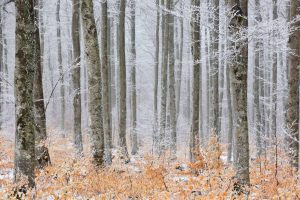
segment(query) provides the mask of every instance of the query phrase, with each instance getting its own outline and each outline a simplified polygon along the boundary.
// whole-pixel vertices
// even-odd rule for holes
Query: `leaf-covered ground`
[[[207,149],[202,150],[202,156],[199,156],[197,162],[191,163],[184,159],[178,158],[176,161],[167,159],[168,153],[160,158],[155,157],[150,154],[144,153],[143,155],[132,157],[130,164],[126,164],[120,158],[117,148],[113,152],[114,157],[112,165],[101,169],[95,169],[89,156],[89,151],[88,142],[85,142],[85,156],[81,158],[75,157],[73,153],[74,151],[70,139],[57,137],[58,135],[52,134],[53,136],[49,139],[48,144],[50,151],[52,165],[47,167],[43,170],[37,170],[36,175],[36,188],[32,191],[27,191],[28,195],[25,199],[33,198],[41,199],[156,199],[245,199],[248,197],[251,199],[300,199],[300,184],[299,177],[296,173],[292,172],[287,163],[285,156],[279,149],[277,166],[271,150],[268,154],[269,158],[272,162],[263,159],[251,160],[251,186],[245,189],[251,192],[237,197],[233,191],[235,180],[234,176],[235,172],[231,164],[225,163],[222,159],[222,146],[217,143],[215,139],[211,139]],[[13,183],[13,139],[6,138],[3,133],[0,137],[0,199],[9,199],[15,186]]]

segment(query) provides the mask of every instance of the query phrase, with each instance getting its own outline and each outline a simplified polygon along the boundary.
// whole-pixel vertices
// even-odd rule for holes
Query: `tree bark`
[[[159,148],[159,154],[161,155],[165,149],[165,142],[166,144],[165,137],[166,121],[167,101],[167,85],[168,57],[168,39],[169,35],[168,16],[165,11],[163,11],[162,18],[162,29],[163,33],[162,40],[162,47],[163,53],[162,51],[162,56],[161,79],[161,95],[160,124]],[[162,0],[162,6],[166,5],[164,0]]]
[[[3,6],[0,6],[0,74],[3,74],[4,70],[4,65],[3,52],[4,48],[3,41],[4,37],[3,39]],[[3,120],[3,101],[1,101],[0,104],[0,130],[2,130]],[[4,94],[3,89],[3,83],[0,83],[0,93],[1,99],[5,99],[3,97]]]
[[[61,37],[61,33],[60,14],[60,6],[61,0],[57,0],[56,14],[57,30],[57,35],[58,53],[58,59],[59,69],[61,80],[60,90],[61,108],[61,118],[60,125],[62,130],[64,130],[65,124],[65,94],[64,79],[64,75],[62,61],[62,50]],[[64,133],[63,136],[65,136]]]
[[[158,80],[159,66],[159,62],[160,44],[160,39],[159,35],[160,31],[160,10],[159,12],[160,6],[160,1],[158,0],[156,0],[156,7],[157,11],[156,16],[156,24],[155,43],[155,51],[154,70],[154,121],[153,144],[155,149],[157,149],[158,137],[157,139],[158,129]]]
[[[227,151],[228,155],[227,159],[228,163],[230,163],[232,159],[233,143],[233,119],[232,104],[231,97],[232,99],[231,90],[231,82],[230,77],[231,71],[230,73],[230,68],[228,65],[226,68],[226,86],[227,96],[228,114],[228,146]]]
[[[184,5],[184,1],[181,1],[180,7],[181,11],[180,12],[182,16],[179,20],[180,22],[180,37],[179,54],[178,72],[177,82],[176,87],[177,85],[177,100],[176,105],[177,119],[180,113],[180,109],[181,93],[181,86],[182,78],[183,54],[183,50],[184,36],[184,32],[183,15]]]
[[[200,46],[201,44],[199,31],[200,33],[200,0],[192,0],[192,6],[194,7],[192,13],[192,22],[191,26],[192,34],[192,38],[193,46],[192,44],[193,63],[194,61],[193,68],[193,82],[192,105],[192,121],[190,139],[190,161],[195,161],[196,158],[199,154],[199,143],[200,145],[199,136],[199,101],[200,93],[199,95],[200,69]]]
[[[277,122],[276,124],[277,116],[277,67],[278,67],[277,63],[277,59],[278,57],[276,48],[274,53],[273,54],[273,59],[272,80],[273,84],[272,91],[273,96],[272,97],[272,132],[273,136],[277,137]],[[275,20],[278,18],[277,7],[277,0],[273,0],[273,20]],[[273,35],[274,39],[276,36],[275,32]]]
[[[119,129],[120,145],[123,153],[125,157],[125,161],[129,159],[128,155],[126,139],[126,116],[127,112],[126,107],[126,65],[125,44],[125,18],[126,0],[120,0],[119,21],[119,74],[119,85],[120,89],[119,93],[120,99],[120,108],[119,113],[120,117],[119,124]]]
[[[300,23],[299,19],[298,21],[293,23],[292,26],[294,29],[289,39],[289,46],[292,52],[289,56],[289,77],[288,84],[289,88],[287,108],[287,123],[289,135],[288,137],[289,153],[291,159],[290,164],[298,170],[299,166],[299,107],[299,71],[298,67],[300,63],[299,57],[300,53],[300,46],[299,42],[300,38],[300,31],[299,29]],[[300,2],[296,0],[291,0],[290,12],[291,20],[293,20],[300,14],[299,12]]]
[[[168,41],[169,45],[168,46],[169,66],[169,97],[170,105],[169,103],[170,109],[169,107],[170,112],[170,116],[171,136],[171,141],[170,141],[172,157],[176,157],[176,153],[177,149],[176,145],[177,141],[176,132],[177,117],[176,106],[175,82],[175,64],[174,43],[174,31],[175,33],[174,26],[174,16],[172,13],[168,13],[168,17],[169,35]],[[174,11],[174,5],[173,0],[168,0],[167,7],[167,8],[170,12]]]
[[[34,0],[30,0],[26,1],[15,1],[16,9],[16,57],[15,76],[14,80],[15,86],[15,107],[16,119],[15,152],[15,181],[18,182],[25,178],[29,187],[35,187],[35,182],[34,180],[35,176],[34,172],[35,168],[35,131],[33,93],[34,71],[36,65],[35,44],[35,39],[36,33],[34,4]]]
[[[73,0],[72,15],[72,41],[73,45],[74,59],[72,64],[73,66],[72,75],[73,89],[74,93],[73,100],[74,124],[74,143],[77,155],[81,155],[83,152],[83,144],[82,140],[81,123],[81,115],[82,111],[81,104],[81,79],[80,72],[81,68],[80,63],[81,60],[80,49],[80,0]]]
[[[111,121],[110,117],[109,102],[109,73],[108,52],[108,22],[107,5],[107,1],[103,1],[105,2],[101,2],[101,59],[102,63],[101,64],[102,70],[101,75],[102,73],[102,85],[103,115],[103,129],[104,133],[105,145],[106,162],[111,165],[111,145],[110,147],[111,142],[110,121]]]
[[[97,32],[93,8],[93,0],[81,0],[81,14],[83,26],[85,43],[85,55],[87,60],[88,72],[88,103],[90,118],[91,139],[92,145],[92,152],[94,160],[95,165],[99,166],[103,165],[104,147],[103,119],[102,118],[102,98],[101,93],[102,89],[101,74],[101,66],[99,54],[99,45],[97,36]]]
[[[256,142],[257,153],[257,157],[260,158],[262,153],[262,127],[261,129],[262,124],[262,120],[264,120],[261,115],[260,94],[260,85],[261,81],[260,72],[261,68],[260,63],[260,55],[261,51],[260,49],[262,45],[260,41],[256,41],[255,48],[255,58],[254,79],[254,83],[253,87],[254,91],[254,104],[255,122]],[[259,0],[256,0],[255,2],[256,18],[255,16],[256,23],[261,23],[262,19],[260,11],[260,4]]]
[[[213,24],[214,28],[213,33],[212,49],[213,53],[212,72],[211,77],[212,75],[212,122],[213,134],[216,134],[216,136],[219,136],[220,129],[219,126],[219,79],[219,50],[219,0],[214,0],[214,11]]]
[[[46,112],[44,103],[43,80],[42,76],[43,72],[43,65],[42,58],[40,37],[39,20],[38,15],[39,17],[39,11],[35,10],[35,57],[35,66],[34,77],[33,90],[34,110],[34,114],[36,129],[35,135],[36,149],[36,158],[37,164],[36,162],[37,167],[42,168],[50,163],[50,158],[48,149],[45,144],[45,140],[47,139],[46,124]],[[37,7],[39,2],[36,2]]]
[[[229,27],[230,31],[231,37],[235,37],[238,41],[238,44],[232,44],[231,48],[235,53],[235,62],[231,63],[231,74],[232,84],[234,92],[234,96],[233,96],[236,108],[237,126],[236,130],[237,140],[237,144],[236,148],[237,154],[237,160],[235,164],[237,170],[236,175],[237,181],[235,189],[239,194],[243,190],[242,185],[250,185],[249,168],[249,148],[248,129],[247,106],[247,80],[248,58],[248,39],[241,39],[241,36],[239,35],[240,31],[245,31],[248,27],[248,23],[247,19],[248,15],[248,0],[240,0],[239,2],[234,0],[230,0],[229,6],[232,8],[232,20]],[[242,13],[240,11],[241,9]]]
[[[135,0],[131,0],[131,48],[131,55],[132,57],[131,62],[132,66],[131,71],[131,85],[132,89],[131,94],[132,101],[131,99],[132,107],[131,105],[132,111],[132,152],[130,152],[134,155],[137,154],[138,150],[137,129],[136,131],[137,121],[137,100],[136,81],[136,46],[135,42],[136,38],[135,29],[135,14],[136,4]]]

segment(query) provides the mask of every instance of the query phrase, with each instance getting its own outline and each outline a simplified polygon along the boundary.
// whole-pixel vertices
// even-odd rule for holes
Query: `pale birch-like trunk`
[[[104,164],[103,155],[104,157],[104,135],[103,130],[102,107],[102,97],[101,93],[102,89],[101,72],[101,64],[99,54],[99,45],[97,36],[97,32],[93,8],[93,0],[81,0],[81,14],[83,26],[85,43],[85,54],[87,62],[88,72],[88,107],[90,118],[91,139],[92,147],[92,151],[94,162],[96,166],[100,166]]]

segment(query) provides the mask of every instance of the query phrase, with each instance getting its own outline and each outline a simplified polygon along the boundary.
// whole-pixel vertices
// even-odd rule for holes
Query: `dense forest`
[[[294,0],[0,0],[0,199],[300,199],[299,144],[299,76],[300,54],[300,0]]]

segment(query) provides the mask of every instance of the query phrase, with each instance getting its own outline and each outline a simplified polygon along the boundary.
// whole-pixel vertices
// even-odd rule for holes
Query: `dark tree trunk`
[[[83,152],[82,134],[81,129],[81,111],[82,113],[81,104],[81,81],[80,70],[81,68],[80,63],[81,59],[80,50],[80,0],[73,0],[72,21],[72,41],[73,45],[74,59],[72,65],[73,65],[72,78],[74,95],[73,98],[74,123],[74,143],[77,155],[81,155]]]
[[[35,10],[35,27],[36,25],[35,32],[35,56],[36,61],[34,77],[33,91],[34,107],[34,113],[36,128],[36,153],[37,167],[42,168],[50,163],[50,158],[49,154],[48,149],[45,144],[45,140],[47,139],[46,126],[46,112],[44,103],[43,82],[42,76],[43,72],[43,66],[41,49],[40,34],[38,19],[39,14],[37,10]]]
[[[14,81],[15,85],[15,105],[16,119],[15,152],[15,181],[18,182],[24,177],[28,182],[28,187],[35,187],[35,182],[34,180],[35,176],[34,172],[35,168],[35,131],[33,93],[34,71],[36,65],[35,46],[35,41],[36,33],[34,4],[34,0],[29,0],[25,1],[15,1],[16,9],[16,56],[15,77]]]

